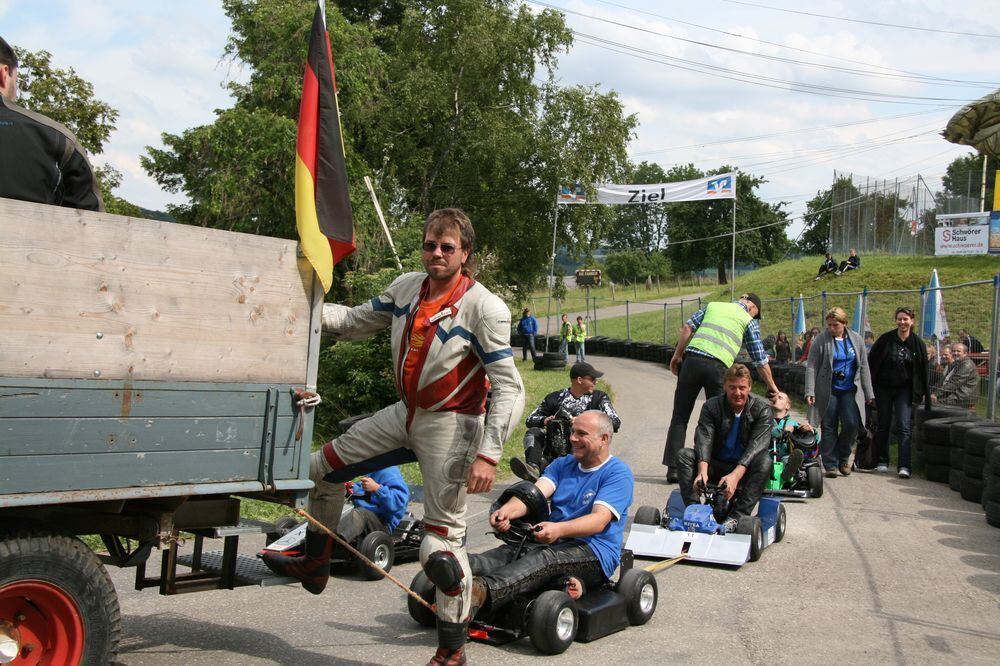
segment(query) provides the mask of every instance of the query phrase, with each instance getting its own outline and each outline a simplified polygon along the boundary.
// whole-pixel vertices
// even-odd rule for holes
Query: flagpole
[[[370,194],[378,218],[380,222],[394,257],[398,269],[402,270],[403,268],[382,211],[371,181],[368,175],[365,175],[363,179]]]
[[[738,170],[734,172],[733,191],[732,232],[732,241],[731,280],[731,300],[735,302],[735,289],[736,269],[735,265],[736,253],[736,198],[737,190]]]
[[[554,266],[556,251],[559,194],[557,190],[555,201],[553,229],[552,250],[550,265],[549,283],[546,322],[546,351],[548,347],[549,328],[551,321],[551,306],[552,294],[554,287]]]

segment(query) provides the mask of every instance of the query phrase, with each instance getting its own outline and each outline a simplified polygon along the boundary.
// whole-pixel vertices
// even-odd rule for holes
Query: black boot
[[[798,449],[793,449],[788,456],[788,461],[785,465],[781,475],[781,480],[783,485],[788,483],[796,478],[804,458],[803,452]]]
[[[438,640],[439,645],[435,654],[428,663],[428,666],[463,666],[467,661],[464,652],[467,636],[468,622],[446,622],[439,618],[437,622]]]
[[[330,573],[330,562],[334,540],[324,533],[307,529],[305,543],[305,554],[297,556],[288,556],[277,552],[265,551],[262,556],[263,561],[269,569],[277,575],[293,577],[301,581],[304,588],[312,594],[320,594],[326,587]]]

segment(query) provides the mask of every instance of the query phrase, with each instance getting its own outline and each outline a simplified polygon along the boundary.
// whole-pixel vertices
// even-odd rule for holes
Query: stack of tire
[[[912,435],[912,461],[914,469],[921,470],[925,469],[926,461],[924,424],[931,420],[949,417],[968,417],[968,412],[960,408],[936,405],[930,408],[918,407],[914,412],[914,423]],[[950,450],[946,450],[943,454],[939,451],[935,454],[938,461],[934,464],[948,466],[949,462]]]
[[[566,368],[567,364],[567,357],[560,352],[545,352],[538,356],[534,364],[534,369],[542,371],[549,370],[560,370]]]
[[[945,483],[950,483],[951,471],[951,425],[969,420],[967,413],[962,415],[954,415],[924,420],[918,424],[922,445],[925,477],[930,481]]]
[[[964,420],[956,421],[951,424],[949,436],[951,445],[949,459],[950,466],[949,475],[949,488],[954,491],[961,492],[965,477],[964,467],[965,451],[965,442],[966,436],[971,430],[979,429],[990,423],[979,418],[970,416]]]
[[[594,336],[596,337],[586,339],[586,352],[601,355],[607,354],[606,346],[607,336]]]
[[[1000,528],[1000,436],[996,436],[984,442],[984,457],[986,461],[986,466],[983,471],[983,480],[982,505],[985,511],[987,524]]]
[[[967,431],[964,438],[964,453],[962,465],[963,476],[959,491],[963,499],[980,504],[984,504],[984,498],[985,479],[988,475],[987,464],[987,443],[996,438],[1000,438],[1000,425],[989,424]]]
[[[806,367],[799,365],[789,365],[785,374],[784,379],[784,383],[779,384],[779,388],[790,395],[800,398],[804,398],[805,375]]]

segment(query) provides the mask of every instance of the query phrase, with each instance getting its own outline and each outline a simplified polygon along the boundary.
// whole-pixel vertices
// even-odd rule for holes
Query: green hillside
[[[917,289],[929,282],[932,270],[936,267],[943,287],[984,280],[992,280],[994,274],[1000,272],[1000,256],[954,257],[927,257],[871,256],[862,258],[862,269],[837,277],[830,276],[814,281],[822,257],[811,257],[779,263],[740,276],[736,284],[737,294],[747,291],[756,292],[764,301],[762,328],[763,336],[792,331],[792,305],[788,299],[802,294],[805,298],[806,323],[810,327],[823,327],[821,292],[827,291],[826,308],[841,306],[852,317],[857,295],[839,295],[864,290],[874,291]],[[993,305],[993,287],[991,283],[942,291],[949,328],[954,332],[964,327],[988,346]],[[920,293],[870,294],[868,302],[868,321],[876,334],[892,329],[894,309],[901,305],[910,305],[920,314]],[[663,311],[634,315],[631,320],[632,340],[663,343]],[[625,338],[625,317],[598,321],[597,334]],[[667,327],[667,341],[675,343],[680,322],[680,312],[670,309]],[[715,287],[707,300],[729,300],[729,286]]]

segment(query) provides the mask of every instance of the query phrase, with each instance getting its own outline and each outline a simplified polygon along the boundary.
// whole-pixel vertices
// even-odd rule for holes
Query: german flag
[[[296,224],[303,251],[319,277],[325,292],[331,290],[333,266],[355,250],[352,210],[349,197],[344,148],[337,103],[336,86],[331,50],[323,12],[318,3],[312,24],[308,54],[305,68],[298,124],[295,181]]]

